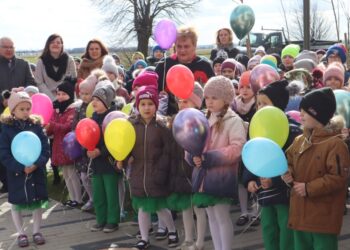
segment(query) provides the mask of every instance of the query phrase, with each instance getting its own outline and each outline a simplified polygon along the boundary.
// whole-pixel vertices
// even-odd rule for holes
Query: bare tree
[[[147,55],[148,51],[149,38],[152,36],[152,30],[156,19],[166,17],[178,22],[185,14],[190,15],[193,11],[196,4],[200,2],[200,0],[188,0],[184,1],[164,0],[95,0],[91,0],[106,16],[105,22],[111,29],[111,35],[117,38],[112,40],[119,45],[125,45],[136,38],[137,42],[137,50]]]

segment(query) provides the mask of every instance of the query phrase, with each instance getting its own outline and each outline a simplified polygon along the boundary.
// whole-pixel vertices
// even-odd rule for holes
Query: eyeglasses
[[[2,48],[6,50],[12,50],[15,48],[12,46],[0,46]]]

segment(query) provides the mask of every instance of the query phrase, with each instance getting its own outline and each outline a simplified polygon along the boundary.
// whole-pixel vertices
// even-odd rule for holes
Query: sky
[[[62,0],[58,1],[46,0],[0,0],[0,4],[2,11],[0,18],[0,37],[5,36],[11,37],[15,44],[16,50],[36,50],[43,49],[46,39],[53,33],[58,33],[63,37],[65,48],[85,47],[88,41],[93,38],[99,38],[109,46],[113,46],[112,42],[115,35],[110,32],[109,27],[104,25],[103,21],[105,17],[95,5],[93,5],[91,0]],[[230,27],[229,18],[232,11],[238,4],[239,0],[202,0],[195,12],[183,19],[183,24],[195,26],[198,32],[200,45],[215,44],[215,31],[222,27]],[[285,23],[283,17],[280,0],[244,0],[244,3],[252,7],[255,14],[255,24],[252,31],[261,32],[261,27],[273,29],[280,29]],[[334,24],[334,19],[332,11],[331,0],[311,0],[311,2],[317,1],[319,10],[328,16],[331,23]],[[347,29],[347,25],[343,10],[340,8],[340,19],[341,39],[343,39],[344,33]],[[283,0],[288,16],[288,9],[295,0]],[[347,12],[350,13],[350,5],[348,0],[341,0],[345,2]],[[336,35],[334,30],[331,39],[335,39]],[[150,45],[155,44],[151,40]]]

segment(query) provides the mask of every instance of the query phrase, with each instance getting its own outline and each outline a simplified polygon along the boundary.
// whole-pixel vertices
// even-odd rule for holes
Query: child
[[[326,87],[330,87],[332,90],[341,89],[344,87],[344,78],[345,76],[344,69],[343,65],[338,62],[334,62],[327,66],[325,73],[324,71],[323,81]]]
[[[118,191],[118,179],[119,177],[116,171],[113,158],[107,150],[102,132],[102,123],[107,114],[114,110],[113,103],[115,96],[115,90],[111,82],[95,89],[92,95],[92,104],[94,111],[92,119],[99,125],[101,132],[99,143],[93,151],[87,151],[87,155],[91,160],[91,167],[93,175],[92,179],[93,189],[93,197],[97,223],[90,228],[94,232],[103,230],[103,232],[108,233],[112,232],[118,229],[118,224],[120,221],[120,210],[118,198],[116,194]],[[105,82],[109,82],[106,79]]]
[[[236,72],[236,64],[234,59],[226,59],[221,65],[221,74],[231,80],[233,80],[235,78]]]
[[[242,147],[246,140],[246,131],[243,120],[235,113],[231,110],[230,105],[234,97],[234,91],[230,80],[222,76],[217,76],[209,79],[204,88],[205,103],[208,109],[207,117],[209,121],[210,129],[209,137],[202,156],[194,156],[192,159],[195,167],[192,177],[193,190],[196,192],[193,198],[193,203],[206,207],[212,239],[216,250],[229,250],[232,246],[233,227],[230,212],[230,206],[234,188],[236,181],[235,182]]]
[[[18,234],[17,242],[19,247],[27,247],[29,244],[28,238],[24,231],[23,219],[21,211],[30,209],[33,213],[33,240],[35,244],[40,245],[45,244],[45,240],[43,236],[40,232],[40,228],[42,219],[42,209],[48,206],[48,196],[46,184],[46,174],[45,167],[49,157],[49,149],[48,140],[43,132],[40,119],[36,116],[30,115],[32,102],[27,93],[23,92],[12,92],[8,102],[8,106],[12,115],[2,117],[2,131],[0,137],[1,142],[0,147],[0,161],[7,167],[8,189],[9,193],[8,200],[12,205],[11,211],[13,220]],[[39,157],[33,165],[29,166],[25,166],[16,161],[12,154],[11,147],[11,143],[15,136],[22,131],[30,131],[36,134],[39,138],[41,142],[41,152]]]
[[[287,152],[289,171],[283,178],[286,183],[293,183],[293,187],[291,193],[288,226],[293,229],[295,249],[338,249],[337,235],[340,233],[342,224],[344,210],[347,179],[349,172],[350,161],[349,154],[346,144],[342,141],[341,134],[331,129],[332,125],[330,121],[336,110],[336,101],[333,91],[329,88],[323,88],[309,92],[304,96],[300,104],[301,112],[301,120],[304,130],[303,135],[297,137]]]
[[[283,68],[283,72],[287,72],[293,69],[294,67],[294,60],[297,56],[299,53],[300,49],[299,45],[291,44],[289,44],[282,50],[281,55],[282,59],[282,63],[281,68]]]
[[[164,56],[165,51],[158,45],[155,45],[152,49],[152,55],[148,57],[147,58],[147,64],[150,66],[156,66],[158,63]]]
[[[221,75],[222,71],[221,73],[221,67],[222,63],[226,60],[225,59],[224,57],[216,57],[213,61],[212,65],[214,73],[216,74],[214,75]]]
[[[57,86],[56,100],[53,104],[56,111],[50,121],[45,127],[48,135],[53,135],[52,159],[51,160],[54,166],[62,167],[63,175],[68,191],[70,199],[65,202],[64,205],[72,207],[76,207],[80,206],[82,202],[81,185],[78,175],[74,166],[74,162],[66,156],[62,145],[65,135],[71,131],[75,112],[74,97],[74,91],[76,80],[76,78],[66,77],[61,84]]]
[[[259,203],[262,207],[261,214],[261,222],[265,250],[280,249],[286,250],[290,249],[294,249],[293,238],[293,233],[287,226],[288,222],[289,200],[289,190],[286,184],[282,180],[280,176],[272,178],[259,178],[251,173],[246,169],[244,169],[243,178],[244,185],[248,187],[248,192],[257,193]],[[289,93],[287,89],[288,83],[287,81],[277,81],[268,85],[259,91],[257,97],[257,107],[260,109],[266,106],[274,106],[283,111],[286,107],[289,99]],[[283,148],[285,150],[290,146],[296,136],[298,136],[303,131],[290,119],[290,126],[288,139]]]
[[[171,135],[169,130],[156,118],[156,111],[158,107],[158,99],[157,88],[150,86],[146,86],[139,89],[136,98],[136,106],[140,114],[131,120],[136,132],[136,140],[135,145],[130,155],[132,160],[130,167],[130,186],[132,198],[132,204],[134,209],[138,210],[138,219],[141,236],[141,240],[136,243],[135,249],[145,249],[149,247],[149,229],[151,224],[150,217],[150,213],[156,212],[159,219],[163,221],[168,230],[168,247],[172,248],[177,246],[179,241],[177,232],[170,212],[167,208],[167,198],[170,193],[168,183],[170,177],[171,163],[170,155]],[[122,162],[118,162],[118,168],[122,167]]]

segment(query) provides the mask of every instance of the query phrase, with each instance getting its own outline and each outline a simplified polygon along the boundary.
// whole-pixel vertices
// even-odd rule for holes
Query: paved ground
[[[133,235],[137,232],[138,228],[130,223],[121,223],[118,231],[108,234],[101,232],[90,232],[89,228],[95,221],[93,215],[76,209],[72,209],[64,207],[55,201],[51,201],[49,208],[45,211],[42,232],[45,236],[47,241],[45,245],[38,247],[31,241],[30,245],[27,249],[53,249],[57,250],[62,249],[85,250],[106,249],[113,243],[117,244],[121,247],[128,247],[137,241]],[[0,195],[0,249],[17,249],[15,230],[12,222],[9,203],[7,203],[7,195]],[[245,250],[259,250],[263,249],[260,227],[250,228],[242,234],[243,227],[235,227],[235,232],[233,249],[236,250],[240,249]],[[344,223],[342,233],[339,239],[339,249],[346,249],[350,250],[350,215],[344,216]],[[166,241],[157,241],[152,237],[150,250],[162,250],[167,249]],[[31,216],[29,213],[25,215],[25,230],[30,236],[32,231]],[[232,217],[234,221],[239,217],[239,211],[237,207],[233,205],[232,210]],[[181,218],[177,218],[176,223],[182,240],[183,232]],[[207,234],[205,249],[209,250],[213,249],[209,234]],[[350,206],[347,210],[350,212]]]

